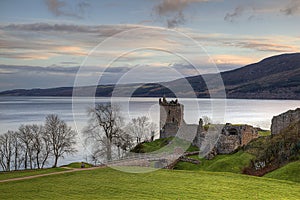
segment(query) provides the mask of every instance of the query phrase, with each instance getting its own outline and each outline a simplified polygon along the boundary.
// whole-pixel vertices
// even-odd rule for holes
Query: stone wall
[[[178,124],[174,123],[166,123],[161,130],[160,134],[160,138],[166,138],[171,137],[176,135],[178,131]]]
[[[241,130],[241,146],[243,146],[247,144],[252,140],[255,138],[259,137],[257,130],[253,128],[254,127],[248,125],[244,125]]]
[[[300,121],[300,108],[295,109],[297,110],[290,110],[277,116],[274,116],[272,120],[271,130],[271,134],[279,134],[281,130],[285,129],[286,128],[292,123],[298,121]]]
[[[241,138],[237,135],[232,135],[226,136],[222,134],[221,134],[217,143],[216,149],[217,147],[217,153],[220,154],[229,154],[236,150],[237,148],[241,146],[240,139]]]
[[[218,153],[222,154],[226,154],[234,152],[237,148],[241,147],[247,144],[252,140],[258,137],[259,137],[257,130],[252,126],[248,125],[234,125],[227,123],[224,127],[222,131],[221,135],[219,139],[217,149]]]

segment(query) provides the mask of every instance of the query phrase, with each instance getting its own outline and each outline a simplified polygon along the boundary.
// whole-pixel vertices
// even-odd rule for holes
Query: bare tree
[[[76,132],[74,131],[69,127],[67,125],[64,121],[60,120],[58,116],[51,114],[53,115],[49,115],[46,117],[45,128],[45,132],[48,136],[49,141],[51,146],[51,151],[54,157],[54,162],[53,167],[57,167],[58,160],[60,157],[64,157],[65,154],[71,154],[77,151],[74,147],[76,143]]]
[[[99,158],[103,156],[103,155],[100,148],[98,148],[98,145],[97,147],[93,149],[89,157],[90,157],[91,161],[95,164],[93,165],[97,165],[99,162]]]
[[[119,159],[123,156],[123,154],[132,148],[133,144],[134,144],[133,139],[131,135],[122,130],[122,131],[119,132],[118,136],[114,138],[113,142],[114,144],[117,148],[117,155]]]
[[[8,131],[8,132],[2,135],[0,135],[0,164],[4,171],[10,171],[11,167],[10,168],[13,154],[13,147],[12,142],[13,144],[12,136],[13,132],[12,131]]]
[[[140,117],[134,118],[128,123],[126,127],[126,131],[132,135],[136,138],[136,143],[138,144],[144,141],[153,139],[154,138],[154,134],[157,128],[156,124],[152,122],[150,122],[148,117],[144,116],[142,116]]]
[[[50,139],[49,135],[47,135],[43,126],[39,126],[35,124],[34,124],[30,126],[32,127],[31,128],[33,136],[33,149],[35,156],[35,162],[37,166],[38,169],[43,168],[51,152]]]
[[[32,130],[30,125],[22,125],[19,127],[18,136],[18,137],[21,141],[23,143],[25,152],[24,153],[24,168],[27,169],[28,167],[28,162],[29,160],[30,168],[33,169],[33,137]]]
[[[115,139],[119,137],[122,132],[121,128],[123,123],[123,119],[120,115],[120,111],[119,107],[108,103],[106,104],[97,104],[94,108],[90,108],[88,111],[89,118],[89,122],[87,126],[84,130],[84,134],[87,142],[98,143],[99,147],[105,152],[107,161],[112,160],[112,146]]]
[[[42,141],[43,147],[42,145],[41,160],[41,168],[44,168],[45,164],[46,164],[49,157],[51,153],[51,142],[50,137],[45,130],[46,129],[43,129],[42,134],[40,140]]]
[[[12,145],[14,150],[13,151],[13,160],[14,170],[18,170],[20,167],[22,163],[24,158],[23,155],[24,146],[23,146],[21,141],[20,140],[18,136],[18,132],[13,132],[12,137]]]

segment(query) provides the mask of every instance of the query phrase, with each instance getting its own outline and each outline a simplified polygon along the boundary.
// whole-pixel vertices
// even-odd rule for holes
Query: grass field
[[[64,171],[69,169],[59,168],[46,168],[48,169],[43,169],[25,170],[18,171],[4,172],[0,172],[0,180],[2,180],[14,178],[24,177],[31,176],[35,175],[44,174],[55,172]]]
[[[276,170],[265,175],[265,177],[266,177],[283,180],[288,180],[300,183],[300,161],[295,161],[297,162],[292,162]]]
[[[134,174],[126,173],[107,168],[87,171],[80,171],[26,180],[3,183],[0,183],[0,199],[300,199],[300,184],[287,181],[281,181],[274,179],[248,176],[230,173],[217,172],[162,170],[144,174]]]

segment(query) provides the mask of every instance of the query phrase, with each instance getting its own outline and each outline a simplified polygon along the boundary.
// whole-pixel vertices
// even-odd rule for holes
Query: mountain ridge
[[[124,91],[133,87],[137,87],[132,96],[137,97],[160,97],[164,95],[167,97],[175,97],[174,92],[182,97],[191,97],[190,92],[186,92],[183,86],[184,82],[188,81],[195,93],[191,95],[200,98],[218,97],[218,92],[225,89],[220,86],[213,91],[208,91],[207,84],[216,84],[216,79],[218,76],[222,78],[225,88],[227,98],[248,99],[300,99],[300,53],[294,53],[290,54],[282,54],[266,58],[256,63],[250,64],[240,68],[215,74],[208,74],[188,77],[167,82],[155,83],[145,83],[140,87],[141,84],[125,84],[118,87],[118,96],[129,96]],[[73,87],[57,87],[59,88],[37,89],[19,89],[0,92],[0,96],[72,96]],[[110,97],[114,91],[115,85],[97,85],[96,96],[99,97]],[[75,88],[79,94],[81,91],[83,97],[86,90],[94,86],[84,86]],[[172,88],[172,91],[167,88]]]

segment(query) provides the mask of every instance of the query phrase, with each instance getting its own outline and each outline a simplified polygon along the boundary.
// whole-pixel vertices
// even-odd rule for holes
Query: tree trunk
[[[7,167],[6,171],[10,171],[10,159],[7,159]]]
[[[25,153],[24,166],[24,168],[27,169],[27,150]]]
[[[33,169],[32,160],[32,156],[30,152],[29,159],[30,165],[30,169]]]
[[[120,153],[121,155],[120,150],[120,146],[117,146],[118,152],[118,159],[122,158],[121,157],[121,156]]]
[[[43,169],[46,162],[48,158],[48,154],[47,152],[46,157],[45,155],[43,162],[42,160],[41,168]]]
[[[17,142],[15,145],[15,152],[14,165],[15,170],[19,169],[18,168],[18,162],[17,164],[18,160],[17,162],[18,154]]]
[[[55,161],[53,167],[54,168],[56,168],[57,167],[58,159],[59,158],[56,154],[55,157]]]
[[[39,157],[39,153],[37,153],[36,156],[36,160],[38,169],[40,169]]]
[[[112,153],[111,146],[111,142],[108,140],[106,148],[107,148],[107,161],[111,161],[112,159]]]

